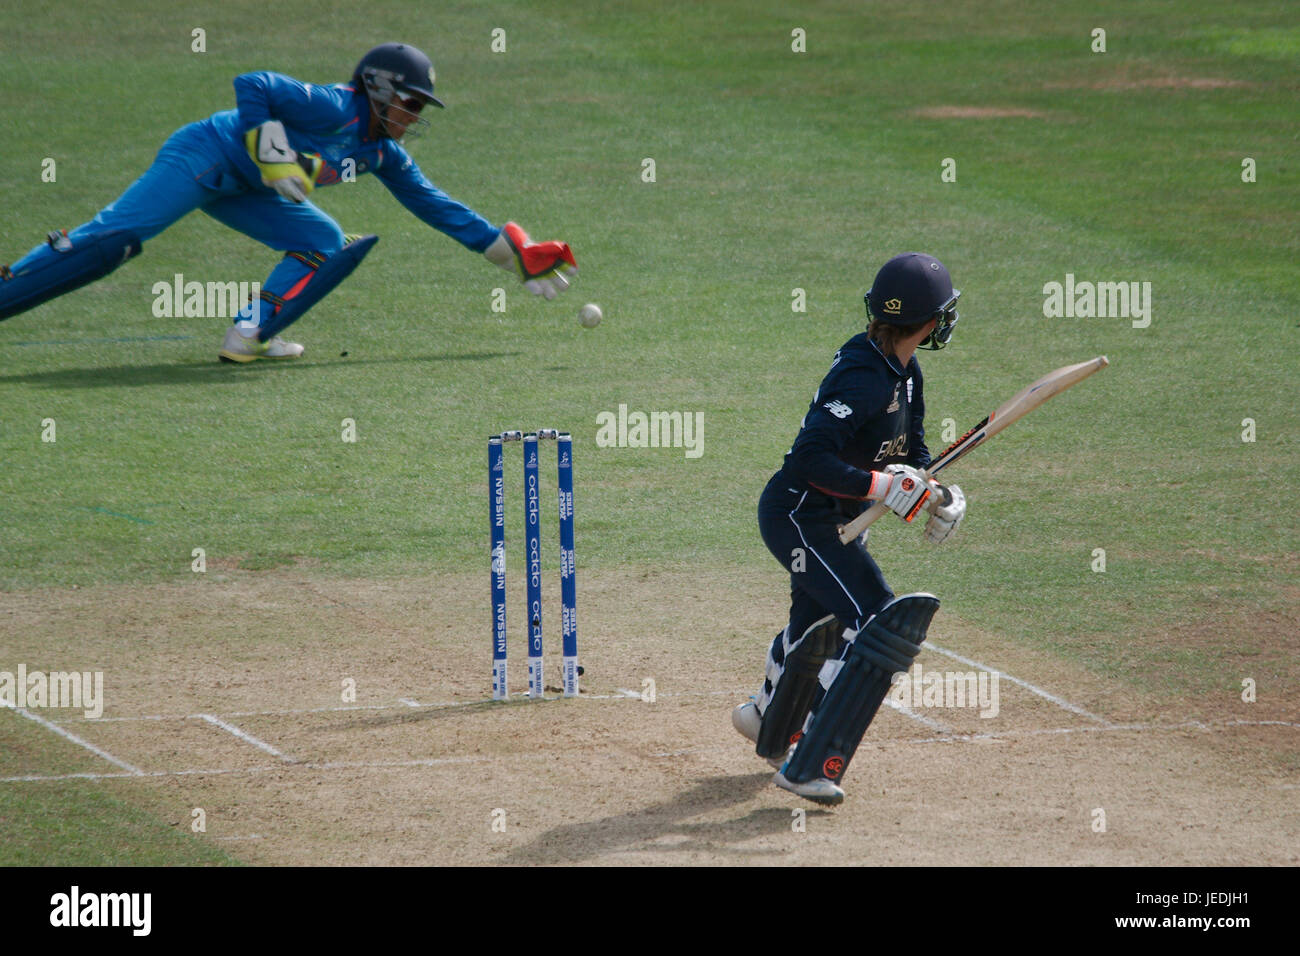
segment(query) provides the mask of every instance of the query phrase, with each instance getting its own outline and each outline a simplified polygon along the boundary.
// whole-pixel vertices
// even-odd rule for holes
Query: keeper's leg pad
[[[762,716],[762,722],[756,746],[757,754],[765,758],[782,756],[801,735],[803,725],[820,687],[818,676],[826,660],[838,657],[841,651],[844,626],[831,614],[811,624],[795,644],[785,649],[783,666],[775,664],[769,655],[768,678],[775,686]]]
[[[799,744],[783,773],[788,781],[803,782],[823,777],[837,783],[843,776],[870,723],[890,689],[893,674],[908,669],[919,650],[940,600],[923,592],[896,597],[865,624],[839,660],[827,662],[821,673],[821,685],[827,688],[825,696],[812,716]]]
[[[309,309],[328,294],[354,271],[378,240],[379,236],[371,234],[352,240],[338,252],[318,264],[319,254],[308,253],[302,254],[288,253],[315,269],[296,290],[288,293],[277,303],[273,297],[268,297],[277,307],[273,314],[262,316],[260,337],[262,341],[267,341],[298,319]]]
[[[44,302],[106,276],[142,250],[142,240],[126,230],[110,230],[98,234],[79,237],[71,242],[60,233],[51,233],[51,252],[47,250],[32,264],[12,272],[6,269],[0,281],[0,320],[15,316]],[[56,244],[54,236],[60,237]]]

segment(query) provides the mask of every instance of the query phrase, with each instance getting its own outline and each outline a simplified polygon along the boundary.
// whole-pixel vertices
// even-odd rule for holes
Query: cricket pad
[[[298,319],[315,304],[322,299],[353,272],[380,238],[376,235],[371,234],[356,238],[349,242],[338,252],[326,258],[316,267],[306,283],[294,293],[285,296],[272,315],[263,317],[260,324],[262,341],[268,341]]]
[[[780,757],[800,738],[805,720],[821,689],[818,677],[827,659],[838,657],[841,651],[844,626],[831,614],[809,626],[796,644],[786,652],[783,670],[764,712],[755,751],[763,758]]]
[[[862,628],[841,661],[830,661],[822,670],[821,683],[828,689],[783,773],[788,780],[800,783],[823,777],[838,783],[844,774],[867,729],[891,687],[892,674],[907,670],[919,651],[940,601],[930,593],[907,594],[890,602]]]
[[[11,274],[0,282],[0,320],[8,319],[56,297],[79,288],[111,273],[128,260],[141,252],[142,244],[138,237],[126,230],[110,230],[95,235],[81,236],[72,241],[70,248]]]

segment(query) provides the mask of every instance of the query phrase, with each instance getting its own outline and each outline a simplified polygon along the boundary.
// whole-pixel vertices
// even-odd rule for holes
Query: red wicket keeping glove
[[[489,261],[516,275],[530,292],[550,300],[566,289],[577,272],[576,261],[568,244],[561,241],[532,242],[519,224],[508,222],[494,241],[484,252]]]

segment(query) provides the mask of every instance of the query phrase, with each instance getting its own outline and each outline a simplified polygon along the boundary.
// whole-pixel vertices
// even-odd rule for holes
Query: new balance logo
[[[886,409],[887,414],[899,411],[900,407],[899,398],[899,387],[896,385],[890,405]]]
[[[853,414],[852,408],[837,400],[826,403],[823,407],[825,408],[838,418],[845,419]]]

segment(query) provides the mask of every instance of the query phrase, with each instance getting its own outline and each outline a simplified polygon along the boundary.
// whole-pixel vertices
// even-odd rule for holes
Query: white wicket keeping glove
[[[246,149],[261,173],[262,183],[276,191],[279,195],[296,203],[304,202],[313,190],[323,164],[319,156],[299,153],[290,147],[284,125],[279,120],[270,120],[248,131],[245,137]]]
[[[966,501],[963,493],[957,485],[939,486],[944,493],[944,498],[933,510],[925,528],[925,540],[935,544],[941,544],[954,533],[964,517],[966,509]]]
[[[571,280],[577,273],[576,261],[568,244],[560,241],[532,242],[525,231],[514,222],[508,222],[494,241],[484,252],[489,261],[516,275],[530,292],[550,300],[569,287]]]
[[[880,500],[906,522],[910,522],[925,504],[930,495],[930,483],[921,471],[911,466],[902,464],[890,464],[881,472],[872,472],[872,482],[868,497],[874,500]]]

